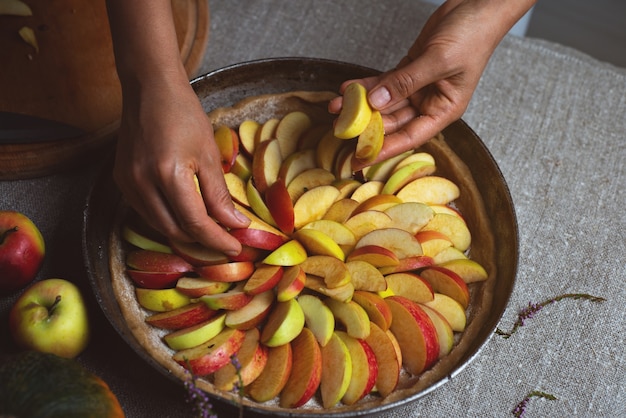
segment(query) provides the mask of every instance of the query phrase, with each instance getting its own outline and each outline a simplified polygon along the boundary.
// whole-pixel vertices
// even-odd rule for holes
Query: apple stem
[[[0,235],[0,246],[10,234],[18,231],[18,227],[17,226],[13,226],[15,227],[6,230],[1,234]]]
[[[49,311],[49,315],[51,315],[60,302],[62,298],[61,295],[57,295],[53,303],[48,310]]]

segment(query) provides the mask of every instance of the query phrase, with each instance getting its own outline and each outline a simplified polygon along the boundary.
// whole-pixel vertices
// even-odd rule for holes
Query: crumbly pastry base
[[[450,354],[440,360],[430,369],[418,376],[413,376],[403,372],[398,389],[384,399],[372,393],[353,406],[340,405],[331,409],[323,409],[315,397],[302,407],[291,410],[280,408],[276,400],[261,404],[246,398],[241,399],[234,393],[217,390],[208,380],[201,378],[196,381],[199,387],[215,397],[234,403],[241,403],[257,411],[286,413],[290,411],[309,414],[329,414],[368,410],[423,394],[452,378],[452,373],[460,371],[459,364],[465,363],[474,355],[470,351],[473,340],[489,317],[497,275],[495,257],[495,241],[490,220],[487,216],[483,200],[469,169],[447,144],[442,134],[420,147],[433,155],[437,166],[437,174],[449,178],[459,186],[462,195],[454,204],[462,212],[472,234],[472,245],[469,256],[482,264],[489,273],[488,280],[470,285],[471,301],[468,310],[467,328],[464,332],[456,335],[455,345]],[[135,296],[135,287],[125,272],[125,252],[127,248],[121,237],[121,224],[130,210],[125,203],[121,203],[117,211],[109,242],[110,268],[113,290],[121,312],[133,336],[150,357],[165,370],[181,381],[188,378],[185,369],[172,360],[173,351],[161,340],[166,331],[148,325],[144,320],[150,313],[139,305]],[[279,118],[294,110],[303,110],[317,123],[331,123],[333,118],[327,111],[328,101],[337,95],[331,92],[308,92],[301,91],[281,94],[273,94],[250,97],[228,108],[220,108],[208,113],[215,126],[222,124],[235,127],[248,118],[261,122],[272,118]]]

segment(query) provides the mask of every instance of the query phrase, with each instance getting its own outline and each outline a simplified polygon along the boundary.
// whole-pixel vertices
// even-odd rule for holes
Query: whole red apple
[[[43,238],[38,228],[28,217],[21,213],[14,211],[0,211],[0,292],[5,294],[22,288],[32,282],[42,265],[45,253],[45,247]]]

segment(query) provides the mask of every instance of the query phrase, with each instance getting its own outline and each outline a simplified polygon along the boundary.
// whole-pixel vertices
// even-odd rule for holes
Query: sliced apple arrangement
[[[125,219],[120,232],[125,244],[126,275],[134,283],[137,301],[146,311],[145,322],[163,331],[162,341],[172,352],[172,359],[221,390],[230,391],[242,380],[246,396],[256,402],[276,401],[281,408],[296,408],[314,399],[324,408],[355,404],[368,395],[386,397],[397,389],[402,373],[418,376],[450,353],[466,325],[472,283],[487,280],[488,272],[468,255],[473,240],[462,213],[454,206],[462,191],[455,183],[440,175],[433,155],[416,149],[353,173],[350,164],[356,152],[360,158],[374,159],[384,136],[378,114],[362,106],[364,91],[356,87],[354,92],[346,92],[344,105],[352,114],[342,113],[335,125],[315,123],[314,118],[299,110],[263,121],[248,119],[236,126],[219,125],[213,133],[221,153],[224,178],[236,207],[252,221],[248,228],[229,231],[242,243],[243,251],[234,258],[199,245],[168,240],[149,228],[136,216]],[[242,367],[237,371],[230,360],[235,356]]]

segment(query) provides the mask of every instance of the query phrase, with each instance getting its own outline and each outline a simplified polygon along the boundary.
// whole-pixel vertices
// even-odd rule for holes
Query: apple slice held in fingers
[[[393,319],[391,311],[388,305],[387,305],[382,297],[375,293],[365,291],[355,290],[352,300],[358,304],[364,309],[368,316],[370,321],[375,324],[380,328],[385,331],[390,327]]]
[[[269,347],[273,347],[289,343],[299,335],[304,327],[305,321],[304,314],[301,307],[295,299],[290,299],[284,302],[277,302],[274,308],[270,313],[261,335],[261,342]]]
[[[254,263],[250,261],[237,261],[233,262],[230,262],[219,264],[203,266],[199,266],[194,269],[197,274],[201,277],[212,281],[233,282],[239,282],[247,279],[251,276],[255,269]]]
[[[196,242],[181,242],[183,241],[172,240],[170,243],[173,252],[181,257],[191,264],[195,266],[218,264],[228,262],[228,257],[223,253],[213,249],[208,248],[201,244]]]
[[[214,281],[196,277],[183,276],[176,281],[176,290],[185,295],[191,298],[199,298],[200,296],[220,293],[224,293],[231,287],[231,283]]]
[[[225,314],[222,313],[207,320],[195,325],[174,331],[164,336],[163,339],[168,346],[174,350],[182,350],[198,346],[215,337],[225,328]]]
[[[355,82],[347,86],[343,95],[342,108],[334,126],[334,136],[343,139],[349,139],[359,136],[366,128],[371,118],[372,111],[367,98],[367,91],[364,86]]]
[[[291,373],[286,384],[280,394],[279,405],[284,408],[296,408],[303,405],[311,399],[315,394],[321,382],[322,370],[322,360],[321,349],[312,332],[307,328],[303,328],[299,335],[291,343],[293,357]]]
[[[198,346],[183,350],[177,351],[173,356],[173,360],[190,371],[193,375],[200,376],[206,376],[229,364],[231,357],[237,353],[243,343],[245,335],[244,331],[226,327],[217,336]]]
[[[470,259],[455,259],[439,264],[439,266],[455,272],[458,276],[462,278],[466,284],[488,280],[488,274],[483,266],[474,260]]]
[[[311,330],[321,347],[323,347],[328,343],[334,333],[335,325],[335,318],[329,307],[317,296],[306,294],[298,296],[297,300],[301,307],[304,314],[306,327]]]
[[[255,185],[260,194],[264,194],[268,187],[272,185],[277,180],[279,171],[283,161],[279,143],[277,139],[269,139],[258,144],[255,151],[252,162],[252,176]]]
[[[296,240],[290,240],[280,246],[270,253],[263,261],[264,264],[284,266],[294,266],[303,263],[307,258],[307,254],[305,248]]]
[[[201,296],[199,300],[204,303],[210,308],[216,310],[224,309],[225,310],[237,310],[242,308],[252,300],[253,296],[243,291],[243,283],[241,283],[226,292],[222,293]]]
[[[378,372],[375,385],[376,389],[382,397],[386,397],[395,390],[398,384],[401,372],[402,362],[401,356],[396,350],[393,338],[387,330],[383,330],[376,324],[372,322],[370,334],[365,340],[372,350],[374,354],[378,368]]]
[[[442,267],[436,266],[430,266],[420,271],[420,276],[430,284],[434,292],[444,294],[456,300],[464,309],[468,307],[470,298],[470,294],[467,285],[460,276],[452,271]]]
[[[341,401],[347,405],[353,405],[370,393],[376,383],[378,375],[378,365],[373,351],[369,345],[363,340],[352,337],[343,331],[336,331],[336,333],[346,345],[350,354],[352,365],[352,373],[348,387]]]
[[[230,170],[239,151],[239,138],[237,132],[233,129],[225,125],[221,125],[214,130],[214,137],[221,159],[221,165],[224,173],[228,173]]]
[[[323,408],[330,408],[338,404],[347,391],[352,375],[352,361],[349,350],[344,342],[334,331],[330,336],[328,343],[321,347],[322,367],[322,373],[320,385],[320,392]]]
[[[298,265],[294,265],[285,268],[284,274],[282,276],[276,287],[276,298],[279,302],[283,302],[298,296],[304,288],[306,277],[304,270]]]
[[[285,236],[276,234],[276,233],[265,230],[253,228],[242,228],[238,229],[233,229],[228,232],[239,241],[243,245],[262,250],[273,251],[288,241]]]
[[[373,110],[368,125],[358,137],[355,154],[355,157],[360,161],[364,163],[370,163],[374,161],[380,152],[383,146],[385,133],[382,116],[378,110]]]
[[[146,322],[151,325],[161,329],[174,330],[180,329],[192,326],[207,320],[215,316],[216,311],[209,308],[203,303],[199,302],[195,302],[169,311],[156,313],[146,317]]]
[[[269,265],[265,264],[259,264],[245,284],[243,290],[247,293],[254,295],[273,289],[279,282],[283,276],[284,270],[282,266]]]
[[[258,402],[266,402],[273,399],[278,396],[285,386],[287,382],[292,369],[293,359],[291,344],[285,344],[275,347],[269,347],[267,350],[267,359],[266,364],[260,374],[246,389],[247,394],[253,399]]]
[[[261,373],[265,367],[267,362],[267,348],[259,342],[260,334],[258,328],[252,328],[245,331],[244,339],[240,348],[236,354],[238,365],[236,368],[232,361],[214,372],[213,377],[213,383],[215,387],[221,390],[229,391],[233,390],[236,384],[240,384],[244,387],[253,382]]]
[[[262,293],[254,295],[248,303],[240,309],[226,312],[225,325],[229,327],[245,330],[253,328],[259,325],[268,315],[272,307],[275,300],[274,292],[271,289]]]

